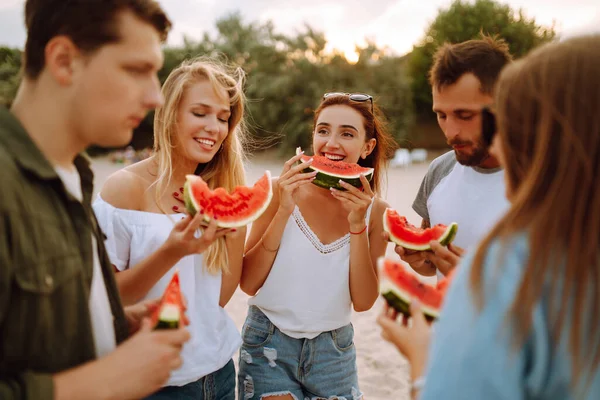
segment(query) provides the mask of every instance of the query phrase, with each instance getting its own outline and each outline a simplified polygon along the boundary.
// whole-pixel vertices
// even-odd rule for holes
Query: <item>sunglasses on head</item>
[[[484,107],[481,112],[482,130],[482,139],[485,146],[488,147],[492,144],[494,137],[496,133],[497,127],[495,114],[488,107]]]
[[[327,97],[334,96],[348,96],[351,101],[360,102],[370,101],[371,105],[371,111],[373,114],[373,98],[372,96],[367,94],[353,93],[334,92],[330,92],[323,95],[323,99],[326,99]]]

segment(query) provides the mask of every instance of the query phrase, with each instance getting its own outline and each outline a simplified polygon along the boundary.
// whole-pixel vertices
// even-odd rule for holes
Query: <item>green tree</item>
[[[16,94],[20,78],[19,72],[21,67],[21,50],[4,47],[0,47],[0,104],[6,107],[10,106]]]
[[[438,46],[444,43],[457,43],[480,37],[481,33],[498,36],[507,42],[511,52],[516,59],[523,56],[533,48],[539,45],[554,39],[556,34],[553,27],[546,27],[538,25],[533,18],[527,18],[521,10],[515,11],[507,5],[491,0],[478,0],[473,3],[457,0],[449,8],[440,10],[436,18],[427,29],[421,41],[413,47],[409,62],[409,73],[411,80],[411,85],[416,113],[419,119],[433,120],[431,90],[428,80],[428,72],[432,65],[432,57]]]

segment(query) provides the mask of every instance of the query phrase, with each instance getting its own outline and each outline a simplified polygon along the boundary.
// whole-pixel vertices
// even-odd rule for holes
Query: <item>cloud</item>
[[[452,0],[289,0],[284,2],[277,0],[159,0],[174,23],[174,28],[169,38],[169,43],[175,45],[182,43],[184,35],[200,39],[204,32],[215,33],[215,22],[229,13],[239,11],[245,22],[272,20],[279,33],[294,34],[308,24],[315,29],[325,33],[330,46],[347,52],[353,50],[355,43],[364,44],[365,38],[373,39],[379,46],[386,46],[401,54],[410,51],[413,44],[420,40],[426,27],[435,17],[440,7],[447,8]],[[598,32],[600,25],[600,13],[597,0],[501,0],[515,9],[522,8],[527,16],[534,17],[539,24],[552,25],[555,20],[558,33],[566,37],[589,32]],[[25,35],[22,12],[24,0],[0,0],[0,45],[23,47]]]

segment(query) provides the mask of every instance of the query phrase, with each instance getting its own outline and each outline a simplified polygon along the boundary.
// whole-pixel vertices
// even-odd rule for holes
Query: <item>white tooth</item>
[[[206,144],[207,145],[212,146],[216,143],[214,141],[206,139],[194,139],[198,142],[202,144]]]

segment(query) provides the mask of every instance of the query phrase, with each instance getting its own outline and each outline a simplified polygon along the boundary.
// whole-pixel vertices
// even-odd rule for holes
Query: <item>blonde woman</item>
[[[109,177],[94,205],[102,229],[107,236],[107,249],[117,272],[117,281],[124,304],[156,298],[162,294],[176,268],[180,273],[182,290],[187,300],[187,310],[192,338],[182,351],[184,363],[180,369],[173,372],[166,387],[150,398],[155,399],[235,399],[235,373],[232,357],[241,343],[239,332],[223,308],[237,288],[241,274],[245,229],[217,230],[214,221],[201,235],[197,233],[201,220],[179,212],[176,196],[187,174],[198,174],[212,187],[223,187],[229,190],[244,183],[242,143],[245,136],[243,120],[245,98],[242,91],[243,73],[239,69],[230,71],[225,65],[206,59],[185,62],[172,72],[163,85],[164,105],[157,109],[154,122],[155,133],[154,156],[127,167]]]
[[[461,400],[497,399],[600,400],[600,190],[597,185],[600,172],[600,124],[597,114],[600,109],[600,34],[544,45],[502,71],[495,94],[497,133],[492,122],[484,125],[484,137],[488,144],[493,141],[493,151],[504,167],[508,198],[512,204],[510,209],[472,253],[459,265],[429,349],[430,328],[416,306],[412,327],[404,327],[388,318],[392,313],[381,315],[379,321],[385,338],[393,342],[409,360],[414,381],[413,393],[416,397],[421,386],[420,400],[438,399]],[[485,120],[494,121],[491,113],[484,111]]]

